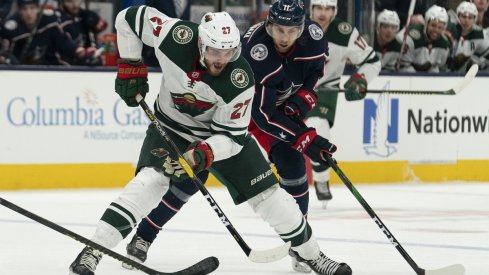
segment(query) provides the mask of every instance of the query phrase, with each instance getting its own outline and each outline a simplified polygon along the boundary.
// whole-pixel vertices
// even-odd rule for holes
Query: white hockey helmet
[[[470,2],[464,1],[459,4],[456,10],[457,16],[458,16],[461,14],[468,14],[473,16],[476,17],[478,16],[478,12],[477,8],[475,4]]]
[[[210,47],[218,49],[231,49],[235,48],[236,50],[230,62],[232,62],[238,59],[241,51],[240,34],[235,22],[227,12],[208,12],[202,17],[201,22],[198,28],[199,32],[199,39],[201,43],[200,52],[201,55],[200,62],[205,67],[204,58],[206,47]]]
[[[337,5],[337,0],[311,0],[310,7],[310,14],[312,14],[312,9],[314,5],[317,5],[327,7],[334,7],[334,14],[333,19],[337,14],[338,10]]]
[[[397,12],[385,9],[383,11],[378,14],[377,18],[376,27],[376,31],[379,32],[380,27],[380,23],[381,24],[391,25],[396,27],[396,32],[398,32],[400,27],[400,19],[397,13]]]
[[[448,22],[448,15],[446,9],[442,7],[435,5],[433,5],[427,10],[425,14],[425,18],[424,18],[426,22],[427,23],[432,20],[436,20],[440,22],[445,23],[445,26]]]

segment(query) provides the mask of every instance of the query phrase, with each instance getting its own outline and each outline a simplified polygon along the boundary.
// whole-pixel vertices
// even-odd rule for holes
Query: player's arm
[[[118,72],[115,86],[115,90],[126,103],[129,106],[133,107],[138,106],[135,96],[140,93],[144,98],[149,89],[147,82],[148,69],[141,61],[141,54],[143,43],[152,47],[157,47],[165,37],[172,25],[178,21],[167,16],[155,9],[145,6],[134,6],[119,12],[116,18],[115,26],[117,30],[117,44],[121,59],[118,60]]]
[[[211,148],[214,155],[214,161],[216,161],[229,158],[239,153],[248,137],[248,127],[251,117],[251,111],[254,92],[254,87],[252,84],[250,87],[240,93],[239,95],[228,102],[224,102],[218,106],[211,122],[211,129],[212,136],[206,139],[205,142]]]
[[[261,83],[257,81],[255,84],[256,90],[252,108],[252,118],[257,127],[263,131],[279,139],[290,142],[295,139],[296,133],[300,131],[300,128],[297,123],[285,114],[284,110],[277,105],[277,91],[276,91],[273,79],[264,79]]]
[[[141,58],[141,54],[143,43],[151,47],[157,47],[168,33],[169,30],[178,20],[169,17],[153,8],[145,6],[133,6],[122,11],[117,15],[115,25],[117,32],[118,47],[121,58],[137,60]]]
[[[415,72],[415,70],[413,66],[414,58],[414,54],[415,50],[414,46],[414,42],[411,36],[408,35],[406,38],[404,52],[399,53],[401,57],[400,64],[400,70],[398,71],[405,72]],[[403,28],[396,36],[396,40],[402,45],[403,41],[404,33],[406,30],[406,28]]]
[[[359,68],[350,78],[345,84],[345,96],[347,100],[359,100],[364,98],[367,92],[367,85],[376,78],[380,72],[381,68],[381,62],[379,58],[372,47],[367,44],[356,28],[354,28],[350,36],[346,57],[350,59],[353,64],[359,66]]]

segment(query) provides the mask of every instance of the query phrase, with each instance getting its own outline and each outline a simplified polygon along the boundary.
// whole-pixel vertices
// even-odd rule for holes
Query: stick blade
[[[425,270],[425,275],[462,275],[465,273],[465,269],[463,265],[459,264],[455,264],[443,268],[432,270]]]
[[[291,243],[290,241],[278,247],[272,249],[259,251],[255,250],[251,250],[250,255],[249,253],[248,257],[252,262],[259,263],[267,263],[277,261],[289,255],[289,250],[291,247]]]
[[[466,74],[463,80],[458,83],[457,84],[453,89],[449,90],[449,94],[457,94],[461,92],[463,90],[470,84],[477,74],[479,69],[479,67],[477,64],[473,64],[470,68],[468,72]]]

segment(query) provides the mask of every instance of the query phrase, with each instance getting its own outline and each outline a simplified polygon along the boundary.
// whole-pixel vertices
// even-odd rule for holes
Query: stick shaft
[[[178,160],[187,173],[211,206],[236,241],[242,249],[247,256],[249,256],[251,252],[251,249],[237,231],[204,185],[204,183],[197,177],[188,164],[176,144],[172,141],[155,116],[145,101],[142,99],[138,100],[139,104],[146,114],[159,133],[165,141],[171,148],[174,154],[178,156],[179,160]]]
[[[387,227],[378,216],[351,182],[346,176],[329,154],[324,154],[328,163],[342,181],[347,187],[377,225],[389,240],[418,275],[424,275],[425,271],[419,267],[402,246],[397,240]]]

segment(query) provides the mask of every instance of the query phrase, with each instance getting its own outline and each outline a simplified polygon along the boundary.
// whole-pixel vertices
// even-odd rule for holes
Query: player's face
[[[487,6],[489,1],[487,0],[477,0],[473,1],[479,11],[481,11],[485,10]]]
[[[475,22],[475,16],[474,16],[467,14],[459,14],[458,18],[463,32],[469,32],[472,28]]]
[[[389,43],[394,39],[396,34],[397,28],[396,26],[387,24],[380,24],[379,28],[379,32],[378,35],[380,36],[381,40],[386,41]]]
[[[327,7],[319,5],[314,5],[312,9],[312,13],[311,18],[312,20],[317,22],[323,29],[328,26],[332,19],[333,19],[334,13],[334,9],[336,8],[329,6]]]
[[[445,23],[441,22],[437,20],[432,20],[427,23],[426,32],[427,35],[430,40],[433,41],[437,40],[441,35],[445,29]]]
[[[75,16],[79,14],[81,5],[81,0],[63,0],[62,6],[63,6],[64,11],[71,15],[71,16]]]
[[[301,29],[296,26],[284,26],[276,24],[271,24],[269,27],[271,31],[271,35],[276,49],[279,53],[287,53],[291,48],[301,33]]]
[[[237,49],[236,48],[232,49],[218,49],[210,47],[206,47],[204,55],[204,61],[208,70],[210,75],[215,76],[220,75],[226,66],[231,60],[235,54]]]
[[[39,11],[39,7],[35,4],[25,4],[20,7],[19,11],[19,15],[21,19],[21,20],[28,28],[32,28],[35,25]]]

